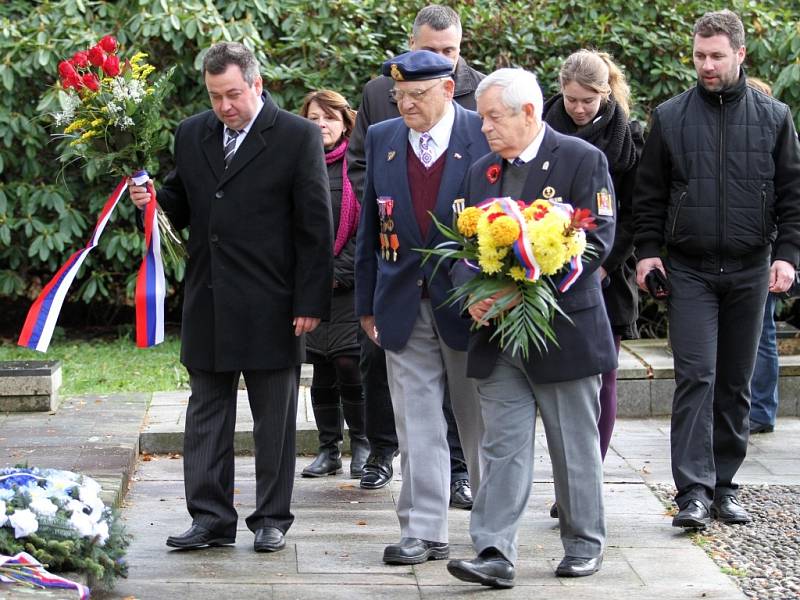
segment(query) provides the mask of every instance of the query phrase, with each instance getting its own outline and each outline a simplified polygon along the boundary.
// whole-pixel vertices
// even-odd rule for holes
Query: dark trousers
[[[736,493],[738,486],[732,481],[746,455],[749,432],[748,416],[750,405],[749,381],[753,371],[768,285],[769,270],[767,262],[730,273],[711,273],[698,271],[671,259],[668,266],[668,275],[672,290],[669,300],[669,334],[674,360],[676,387],[673,403],[671,428],[672,470],[677,490],[676,502],[681,508],[691,499],[697,499],[707,505],[716,497]]]
[[[236,418],[236,399],[240,372],[213,372],[189,369],[191,393],[186,416],[184,450],[184,477],[187,507],[194,522],[222,536],[235,537],[238,517],[234,505],[234,433]],[[249,530],[272,526],[286,533],[294,519],[290,509],[295,467],[295,439],[298,385],[297,368],[276,370],[243,371],[254,424],[256,483],[256,509],[246,520]]]
[[[371,454],[381,456],[392,456],[399,448],[395,429],[394,416],[388,382],[385,354],[384,350],[372,342],[362,331],[360,336],[361,352],[360,364],[362,384],[366,400],[366,434],[370,444]],[[451,404],[449,393],[445,393],[443,411],[447,424],[447,439],[450,451],[451,481],[469,478],[456,423]]]

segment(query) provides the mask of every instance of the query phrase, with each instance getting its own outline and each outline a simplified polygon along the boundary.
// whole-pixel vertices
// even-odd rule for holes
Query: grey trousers
[[[513,564],[517,559],[517,532],[527,504],[533,479],[534,437],[537,409],[541,413],[552,463],[562,542],[566,555],[587,558],[601,556],[606,535],[602,490],[602,463],[600,454],[598,428],[600,375],[552,384],[538,384],[531,381],[524,371],[520,358],[504,353],[499,356],[495,369],[489,377],[477,381],[485,429],[481,450],[485,465],[482,482],[474,501],[470,525],[470,533],[477,553],[494,546]]]
[[[437,542],[448,542],[447,512],[450,492],[450,465],[446,423],[442,410],[446,386],[448,387],[473,490],[480,489],[480,474],[479,445],[483,429],[479,403],[472,380],[466,378],[466,352],[452,350],[438,335],[430,302],[424,299],[407,345],[400,351],[386,351],[387,371],[401,458],[402,482],[396,508],[402,536]]]

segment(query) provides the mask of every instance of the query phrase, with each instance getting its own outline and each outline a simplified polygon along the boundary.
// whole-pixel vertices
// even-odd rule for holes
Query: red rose
[[[77,75],[75,69],[70,61],[60,61],[58,68],[59,74],[63,80],[64,79],[73,75]]]
[[[119,58],[113,54],[109,54],[106,58],[102,66],[102,68],[105,74],[110,77],[116,77],[120,72],[120,67]]]
[[[84,51],[77,51],[74,55],[70,62],[76,67],[81,68],[87,67],[89,64],[88,54]]]
[[[106,55],[102,48],[98,44],[88,51],[88,59],[93,66],[101,67],[105,61]]]
[[[65,89],[74,88],[75,90],[79,90],[83,87],[83,83],[80,77],[77,73],[73,71],[73,73],[68,75],[64,76],[61,81],[62,85]]]
[[[99,91],[99,81],[97,76],[93,73],[87,73],[83,75],[82,82],[86,87],[93,91]]]
[[[99,41],[98,45],[105,51],[109,53],[113,53],[117,48],[117,41],[114,37],[110,35],[106,35]]]
[[[500,177],[501,171],[500,165],[496,164],[491,164],[488,168],[486,172],[486,177],[490,184],[496,183]]]

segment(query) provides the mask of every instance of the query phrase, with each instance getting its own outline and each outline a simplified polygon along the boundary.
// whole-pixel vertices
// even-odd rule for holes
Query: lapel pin
[[[387,153],[387,160],[390,161],[394,159],[396,155],[396,151],[392,150]]]
[[[462,157],[462,155],[456,152],[455,154],[454,152],[454,158],[457,159],[461,159]]]
[[[555,191],[553,187],[549,186],[546,186],[542,192],[543,197],[548,200],[553,198],[555,195]]]
[[[545,171],[547,171],[549,168],[549,161],[545,161],[542,166],[542,170]]]

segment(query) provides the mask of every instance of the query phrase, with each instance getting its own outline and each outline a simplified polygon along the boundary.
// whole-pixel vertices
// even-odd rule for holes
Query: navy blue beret
[[[397,56],[386,61],[382,67],[382,73],[397,81],[418,81],[435,79],[452,76],[454,65],[452,61],[442,55],[426,50],[415,50]]]

